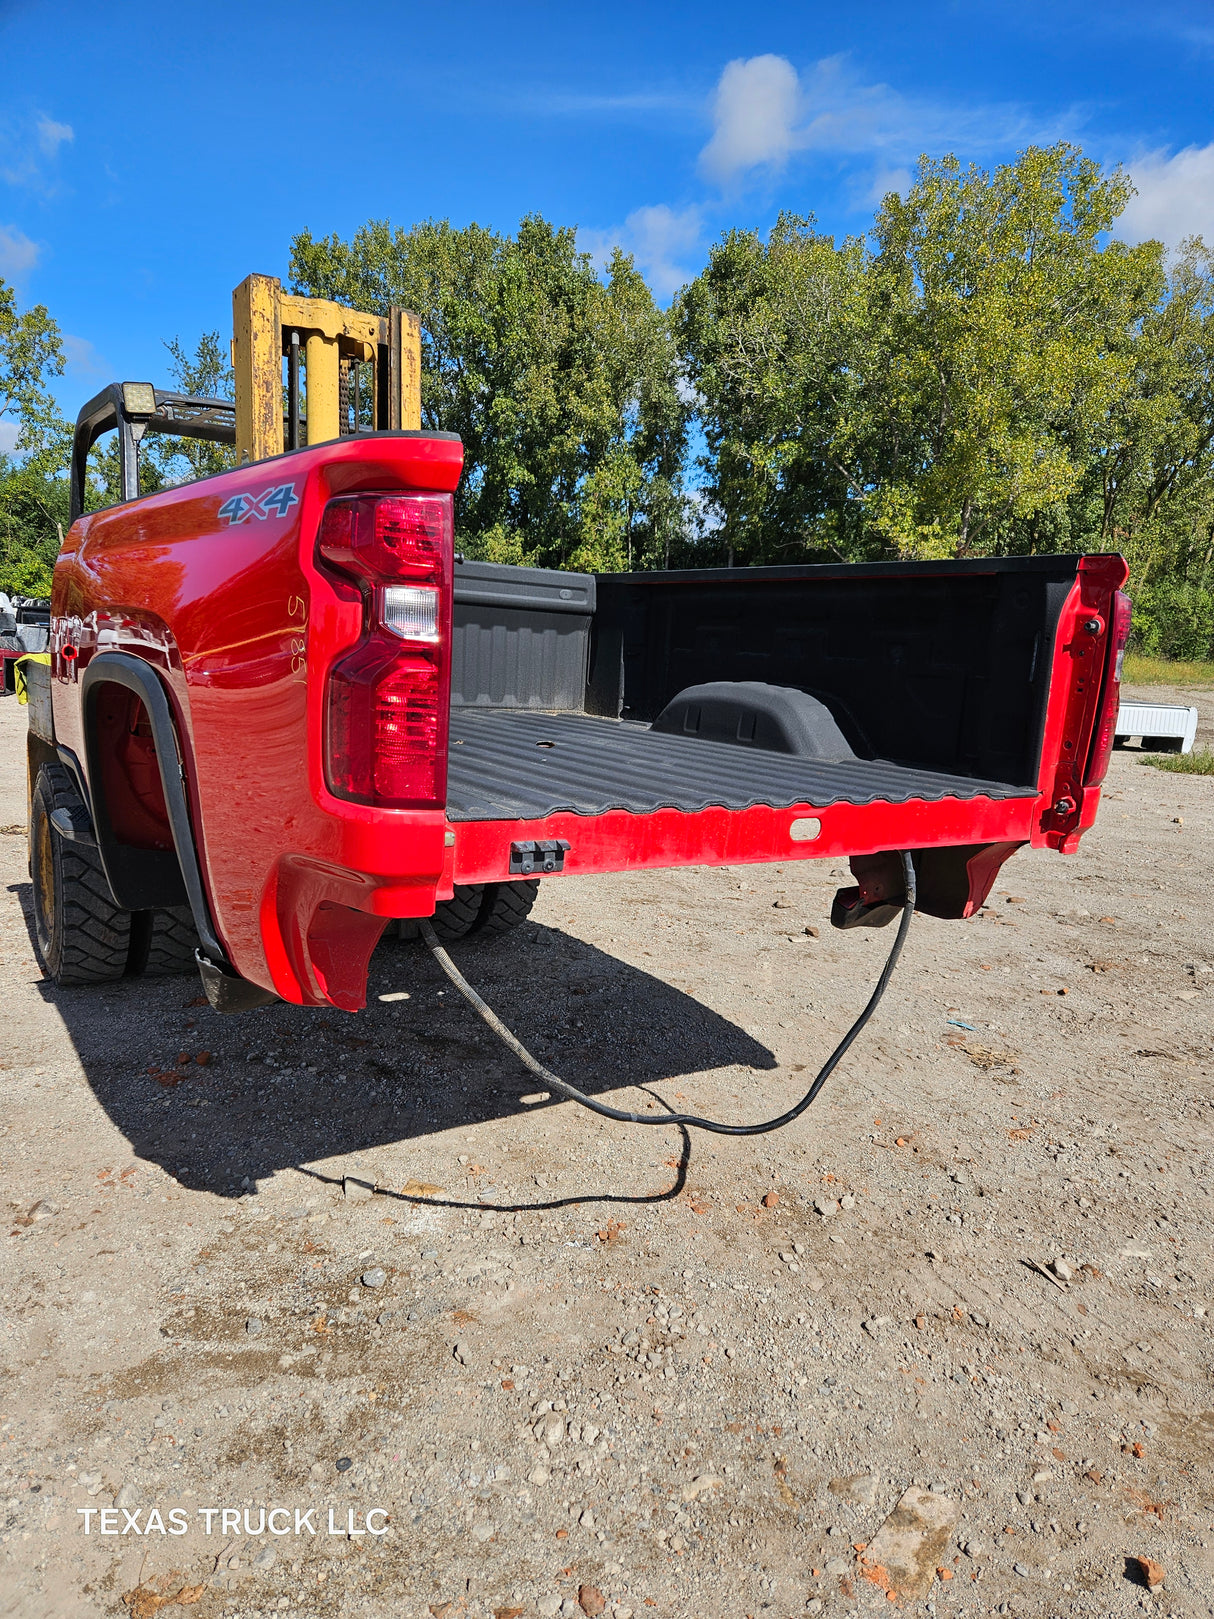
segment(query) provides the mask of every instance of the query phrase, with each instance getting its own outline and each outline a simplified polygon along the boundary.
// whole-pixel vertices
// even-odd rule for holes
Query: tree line
[[[1131,562],[1138,642],[1147,652],[1208,657],[1214,649],[1214,259],[1199,238],[1170,255],[1161,243],[1123,244],[1112,233],[1132,190],[1126,177],[1059,143],[987,172],[949,157],[921,160],[906,195],[886,195],[866,236],[837,241],[810,218],[784,213],[768,233],[732,229],[711,248],[706,266],[663,311],[629,257],[617,250],[602,269],[577,248],[576,232],[531,215],[513,235],[430,220],[406,230],[371,220],[348,240],[300,232],[290,245],[293,290],[376,311],[403,304],[422,318],[424,425],[460,433],[467,461],[456,504],[459,545],[473,557],[593,570],[1120,550]],[[0,418],[20,423],[19,455],[0,464],[0,588],[19,578],[42,589],[63,516],[66,427],[56,419],[47,383],[63,366],[58,334],[45,308],[19,314],[9,288],[0,290]],[[213,333],[192,353],[170,344],[174,379],[206,393],[225,387],[221,346]],[[163,451],[143,458],[150,487],[200,470]],[[101,450],[90,476],[95,504],[114,497]]]

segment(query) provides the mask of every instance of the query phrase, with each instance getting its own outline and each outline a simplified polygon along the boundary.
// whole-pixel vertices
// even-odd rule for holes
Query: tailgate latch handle
[[[546,874],[563,871],[565,853],[572,847],[568,840],[555,840],[515,841],[510,844],[508,874],[530,876],[537,873]]]

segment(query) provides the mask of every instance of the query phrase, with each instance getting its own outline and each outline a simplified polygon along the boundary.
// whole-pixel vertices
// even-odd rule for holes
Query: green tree
[[[193,353],[188,352],[179,337],[163,344],[170,356],[169,372],[177,391],[193,397],[229,400],[234,399],[234,380],[227,348],[218,331],[202,333]],[[144,463],[154,467],[162,486],[173,485],[226,470],[236,465],[235,447],[203,441],[148,434],[141,448],[141,487]]]
[[[709,265],[677,301],[676,322],[689,379],[702,399],[708,495],[722,517],[723,537],[741,557],[764,561],[828,548],[841,556],[959,556],[1073,543],[1083,525],[1091,471],[1107,453],[1113,419],[1140,386],[1142,330],[1168,302],[1162,247],[1156,242],[1130,247],[1107,237],[1129,194],[1129,184],[1064,144],[1030,150],[990,175],[949,158],[921,160],[906,200],[891,192],[877,213],[871,242],[834,243],[807,220],[784,216],[765,242],[752,233],[733,233],[713,250]]]
[[[840,248],[809,219],[784,213],[765,242],[754,232],[731,230],[711,251],[709,264],[676,300],[674,318],[687,381],[695,393],[706,445],[703,494],[721,526],[706,535],[704,550],[742,562],[784,562],[818,554],[854,557],[868,554],[875,542],[865,534],[863,499],[879,469],[866,463],[875,451],[864,390],[878,368],[882,333],[875,329],[869,256],[862,240],[849,238]]]
[[[680,398],[678,360],[668,324],[630,258],[617,251],[602,278],[575,245],[575,234],[531,215],[511,238],[473,224],[462,231],[441,220],[395,231],[387,221],[370,221],[349,242],[301,233],[292,243],[291,272],[296,291],[375,311],[399,304],[419,314],[422,326],[422,412],[426,427],[457,432],[465,445],[465,469],[457,495],[457,533],[468,554],[506,561],[605,569],[662,564],[683,538],[682,469],[686,411]]]
[[[1004,547],[1015,526],[1067,503],[1105,442],[1110,416],[1134,386],[1136,332],[1165,293],[1162,249],[1156,241],[1132,247],[1107,238],[1131,191],[1123,174],[1103,175],[1098,165],[1065,143],[1049,149],[1032,148],[990,176],[975,168],[963,171],[954,158],[922,162],[907,199],[887,195],[876,218],[873,274],[889,325],[892,368],[881,380],[882,399],[872,401],[901,439],[902,455],[870,498],[873,524],[902,554],[975,555]]]
[[[1138,578],[1146,580],[1165,575],[1200,588],[1210,581],[1214,559],[1214,258],[1199,237],[1184,243],[1169,269],[1165,296],[1146,314],[1131,341],[1132,385],[1124,390],[1111,414],[1075,505],[1077,527],[1098,534],[1102,546],[1115,546],[1125,552]]]
[[[0,279],[0,422],[17,429],[11,455],[0,455],[0,591],[44,596],[49,590],[51,569],[59,544],[59,527],[67,518],[67,488],[62,474],[70,444],[70,427],[61,417],[47,383],[65,369],[61,333],[43,304],[19,312],[14,290]]]

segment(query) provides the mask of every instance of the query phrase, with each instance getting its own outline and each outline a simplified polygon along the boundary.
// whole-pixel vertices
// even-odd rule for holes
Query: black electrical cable
[[[692,1127],[727,1135],[747,1136],[771,1132],[793,1122],[813,1103],[825,1083],[872,1016],[885,991],[901,953],[914,912],[916,900],[916,877],[910,853],[901,853],[906,886],[905,901],[894,942],[869,1001],[819,1071],[806,1094],[791,1109],[768,1121],[745,1125],[731,1125],[693,1115],[667,1112],[645,1115],[618,1109],[597,1101],[557,1076],[532,1056],[465,979],[438,940],[428,920],[420,920],[421,935],[446,975],[495,1033],[548,1088],[608,1119],[636,1124]]]

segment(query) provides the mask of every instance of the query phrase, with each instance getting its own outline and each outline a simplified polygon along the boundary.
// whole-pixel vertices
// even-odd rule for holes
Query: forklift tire
[[[51,821],[53,811],[78,805],[79,800],[66,769],[57,765],[43,765],[38,773],[31,803],[30,856],[37,952],[45,974],[61,987],[113,982],[126,976],[131,949],[132,914],[118,906],[112,895],[95,846],[65,839]]]
[[[434,914],[429,919],[440,941],[445,944],[458,941],[475,929],[479,917],[482,901],[483,885],[456,886],[452,900],[438,902]],[[418,921],[411,919],[400,919],[386,928],[384,938],[408,942],[418,941],[421,937]]]
[[[502,935],[526,919],[538,895],[539,880],[534,879],[517,882],[456,886],[452,900],[438,902],[430,922],[440,943],[447,944],[473,937],[488,938]],[[402,940],[415,940],[421,937],[417,922],[402,919],[396,926],[396,936]]]
[[[481,911],[475,930],[478,935],[485,938],[502,935],[523,922],[529,914],[538,895],[539,879],[486,885]]]
[[[183,906],[143,913],[149,918],[150,924],[146,958],[142,969],[145,975],[159,977],[197,971],[196,950],[201,946],[189,906]]]
[[[431,923],[437,936],[443,944],[457,941],[477,929],[483,896],[483,885],[456,886],[452,899],[438,903]]]

